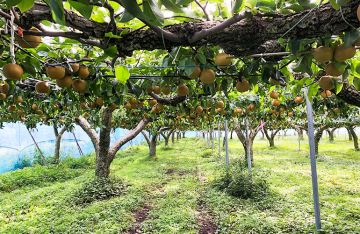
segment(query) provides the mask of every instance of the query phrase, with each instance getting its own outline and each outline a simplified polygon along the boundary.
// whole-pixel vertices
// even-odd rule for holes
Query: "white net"
[[[39,153],[35,144],[25,125],[18,123],[4,123],[3,127],[0,131],[0,173],[18,169],[30,164]],[[38,125],[36,129],[31,132],[39,147],[45,157],[51,157],[54,155],[55,143],[55,134],[52,126]],[[62,159],[68,156],[71,157],[80,157],[80,153],[75,139],[73,133],[69,132],[65,132],[62,137],[60,152],[60,156]],[[82,152],[86,155],[94,151],[94,147],[90,139],[84,131],[79,126],[75,126],[74,133]],[[111,146],[118,139],[125,135],[129,130],[117,129],[115,133],[111,133]],[[136,138],[124,145],[121,149],[124,149],[131,145],[138,145],[145,140],[141,133]]]

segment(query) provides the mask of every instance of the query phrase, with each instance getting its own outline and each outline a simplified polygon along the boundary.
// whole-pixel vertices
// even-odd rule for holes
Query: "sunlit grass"
[[[158,146],[157,155],[149,158],[147,146],[134,147],[118,153],[111,167],[111,174],[124,179],[130,186],[124,195],[107,200],[97,201],[84,206],[69,205],[66,200],[85,182],[93,178],[93,169],[89,169],[78,177],[61,182],[47,183],[37,186],[25,186],[8,193],[0,193],[0,233],[125,233],[135,225],[134,212],[145,204],[152,207],[147,219],[140,226],[147,233],[197,233],[199,228],[198,220],[200,208],[198,201],[202,200],[213,216],[213,220],[221,233],[307,233],[314,232],[314,217],[309,154],[307,138],[301,141],[301,152],[298,146],[297,137],[289,136],[287,137],[276,137],[275,148],[269,149],[267,140],[256,138],[254,146],[254,168],[266,172],[270,188],[278,195],[273,198],[262,201],[245,200],[232,197],[214,188],[211,183],[220,173],[225,164],[225,150],[221,151],[222,157],[218,157],[218,142],[216,138],[214,152],[208,149],[205,142],[194,138],[185,138],[165,149],[162,141]],[[352,143],[344,135],[336,138],[334,143],[330,143],[324,136],[319,148],[319,155],[317,159],[321,212],[324,230],[328,232],[349,233],[360,233],[360,193],[360,152],[354,152]],[[229,141],[230,162],[245,157],[243,147],[236,138]]]

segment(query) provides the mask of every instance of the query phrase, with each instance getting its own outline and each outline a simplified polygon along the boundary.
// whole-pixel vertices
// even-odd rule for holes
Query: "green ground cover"
[[[243,199],[231,196],[215,187],[213,182],[223,174],[224,157],[219,157],[215,149],[214,154],[206,146],[205,142],[195,138],[187,138],[176,141],[175,145],[165,148],[163,141],[159,144],[156,157],[149,157],[147,146],[130,148],[119,154],[111,166],[113,176],[122,179],[121,189],[115,191],[113,197],[96,200],[82,204],[78,204],[79,191],[88,181],[92,181],[94,172],[93,156],[88,156],[77,164],[76,160],[70,160],[59,166],[53,166],[50,172],[44,174],[44,169],[38,166],[0,175],[0,233],[132,233],[135,226],[144,233],[198,233],[202,226],[204,219],[209,220],[217,227],[218,233],[314,233],[314,220],[309,155],[306,139],[301,141],[301,152],[298,151],[297,139],[292,136],[276,138],[275,148],[269,149],[267,141],[257,138],[254,145],[254,171],[265,177],[272,194],[261,199]],[[360,152],[354,152],[352,142],[340,136],[332,144],[324,137],[319,148],[320,155],[317,160],[322,224],[325,233],[360,233]],[[239,158],[243,158],[243,149],[238,140],[234,139],[229,142],[230,156],[232,167],[239,167]],[[137,215],[145,206],[149,211],[144,221],[138,222]],[[112,191],[117,185],[108,188]]]

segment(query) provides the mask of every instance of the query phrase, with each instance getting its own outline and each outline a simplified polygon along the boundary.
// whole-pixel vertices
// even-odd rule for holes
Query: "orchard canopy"
[[[292,128],[306,128],[305,94],[313,104],[316,128],[322,131],[335,125],[356,123],[360,104],[360,62],[358,50],[360,43],[360,1],[352,0],[309,1],[305,0],[276,1],[271,0],[99,0],[3,0],[0,9],[1,39],[0,122],[11,122],[22,121],[30,129],[41,123],[69,128],[77,123],[89,135],[96,149],[96,176],[108,176],[110,165],[120,147],[144,130],[155,136],[164,129],[181,131],[210,128],[227,118],[230,128],[236,129],[240,140],[244,142],[243,125],[245,117],[251,122],[251,137],[258,132],[262,120],[267,129]],[[110,147],[110,131],[117,127],[128,128],[130,132]]]

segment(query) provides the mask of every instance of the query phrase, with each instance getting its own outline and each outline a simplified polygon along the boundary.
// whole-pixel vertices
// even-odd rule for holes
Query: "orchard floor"
[[[314,219],[310,167],[307,140],[301,140],[301,151],[298,150],[297,137],[276,137],[275,148],[270,149],[266,140],[256,139],[254,145],[254,169],[267,174],[267,181],[277,196],[263,201],[245,200],[227,195],[212,186],[213,179],[217,177],[225,162],[224,157],[219,158],[216,152],[218,146],[216,142],[214,154],[210,155],[205,142],[195,138],[184,138],[165,148],[163,140],[157,147],[157,157],[149,157],[147,146],[130,148],[118,154],[111,167],[111,174],[125,179],[130,185],[124,195],[106,200],[97,201],[86,205],[73,205],[69,203],[74,190],[78,189],[85,182],[93,177],[94,168],[83,169],[73,178],[51,183],[46,182],[34,185],[29,184],[13,191],[0,193],[0,233],[314,233]],[[354,152],[352,143],[343,136],[330,143],[324,136],[319,149],[320,154],[317,160],[322,224],[325,233],[360,233],[360,152]],[[244,155],[242,147],[237,139],[232,139],[229,144],[231,161]]]

